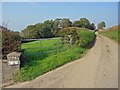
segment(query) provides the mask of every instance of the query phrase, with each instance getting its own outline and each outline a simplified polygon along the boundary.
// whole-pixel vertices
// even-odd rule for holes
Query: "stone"
[[[10,53],[7,55],[8,65],[20,65],[20,59],[21,53],[19,52],[14,52]]]

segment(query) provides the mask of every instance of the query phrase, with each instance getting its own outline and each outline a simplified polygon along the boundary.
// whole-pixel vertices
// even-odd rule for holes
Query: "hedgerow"
[[[2,37],[2,47],[1,45],[2,49],[2,58],[5,59],[6,59],[6,55],[10,53],[11,52],[15,51],[19,51],[20,49],[20,37],[19,32],[15,32],[10,30],[7,28],[1,26],[0,29],[0,30],[2,34],[1,33]]]

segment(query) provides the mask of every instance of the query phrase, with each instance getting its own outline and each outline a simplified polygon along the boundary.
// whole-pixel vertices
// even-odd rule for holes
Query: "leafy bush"
[[[70,28],[65,28],[60,30],[59,32],[59,36],[63,37],[61,39],[63,43],[67,43],[71,45],[78,45],[80,37],[77,32],[78,28],[74,27],[68,27]]]
[[[19,51],[20,47],[20,37],[19,32],[15,32],[11,31],[6,28],[2,27],[0,27],[0,29],[2,32],[2,58],[6,58],[6,55],[11,52],[15,51]]]
[[[89,47],[90,44],[95,40],[95,36],[94,32],[88,29],[84,28],[68,27],[70,28],[65,28],[60,30],[59,33],[59,34],[62,38],[62,40],[65,44],[65,42],[70,43],[70,39],[72,38],[72,45],[78,45],[82,47]]]
[[[94,32],[87,29],[83,29],[85,30],[79,30],[77,31],[80,37],[79,44],[80,46],[84,48],[88,48],[92,46],[90,45],[93,45],[96,38],[96,36]]]

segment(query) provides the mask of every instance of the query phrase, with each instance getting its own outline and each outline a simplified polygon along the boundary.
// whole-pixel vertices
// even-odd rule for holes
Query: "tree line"
[[[56,20],[47,20],[42,23],[37,23],[34,25],[29,25],[24,29],[21,31],[21,34],[22,38],[32,39],[43,38],[49,38],[57,36],[59,36],[58,33],[61,29],[71,27],[86,28],[90,29],[91,30],[95,30],[96,28],[95,24],[90,22],[87,18],[82,18],[79,20],[73,22],[68,19],[69,18],[62,18],[64,19],[58,18],[54,19]],[[105,28],[105,22],[100,22],[97,27],[99,28],[97,29],[103,29],[104,26]]]

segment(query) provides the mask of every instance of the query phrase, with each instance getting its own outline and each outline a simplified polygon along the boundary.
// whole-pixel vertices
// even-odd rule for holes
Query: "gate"
[[[60,37],[58,38],[54,38],[40,39],[22,39],[21,42],[21,50],[23,51],[23,55],[26,57],[24,58],[25,62],[21,61],[24,63],[28,62],[30,63],[34,62],[32,63],[36,63],[38,61],[43,60],[51,55],[54,55],[54,62],[57,57],[57,54],[60,52],[64,51],[69,47],[64,48],[63,45],[63,44]],[[55,65],[55,62],[54,63]]]

